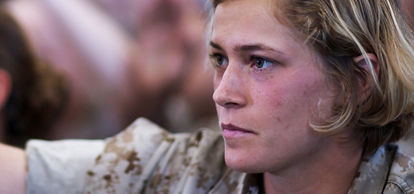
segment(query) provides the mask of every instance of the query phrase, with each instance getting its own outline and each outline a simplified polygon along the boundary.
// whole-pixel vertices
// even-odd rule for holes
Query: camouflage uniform
[[[204,130],[191,134],[170,134],[144,119],[139,119],[126,130],[115,137],[102,141],[69,140],[52,142],[38,141],[30,141],[27,147],[29,174],[27,186],[27,193],[117,193],[121,194],[130,193],[186,193],[190,194],[203,193],[258,193],[261,189],[261,174],[248,174],[232,170],[226,167],[223,160],[224,144],[220,134],[214,131]],[[380,148],[374,155],[364,156],[360,166],[359,175],[355,179],[348,193],[414,193],[414,160],[399,153],[396,146],[388,145]]]

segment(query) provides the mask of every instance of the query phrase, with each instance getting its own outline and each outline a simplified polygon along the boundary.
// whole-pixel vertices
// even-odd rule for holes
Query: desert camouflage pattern
[[[410,194],[414,193],[414,158],[406,156],[399,152],[397,146],[391,144],[383,146],[374,154],[364,156],[361,162],[357,177],[355,178],[352,186],[348,193],[351,194],[379,193],[390,194]]]
[[[261,174],[248,174],[232,170],[225,166],[224,159],[224,143],[219,132],[205,129],[191,134],[186,133],[173,135],[166,132],[159,127],[144,119],[139,119],[121,133],[104,141],[94,141],[89,145],[85,142],[72,142],[64,141],[56,142],[34,141],[28,143],[27,153],[29,162],[29,175],[27,187],[28,193],[84,193],[91,194],[100,193],[115,194],[138,193],[179,193],[186,194],[211,193],[224,194],[229,193],[242,194],[252,194],[263,193]],[[348,194],[371,194],[382,193],[391,194],[414,193],[413,187],[414,183],[414,160],[399,153],[394,145],[382,146],[375,154],[364,156],[357,175]],[[88,152],[88,154],[82,154],[77,152]],[[83,144],[81,147],[75,144]],[[76,158],[68,161],[68,158]]]

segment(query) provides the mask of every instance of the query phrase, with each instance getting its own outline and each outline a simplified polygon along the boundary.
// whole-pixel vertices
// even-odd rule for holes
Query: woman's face
[[[209,52],[211,61],[216,70],[214,81],[215,91],[213,96],[216,106],[225,141],[225,161],[230,167],[248,172],[276,172],[296,165],[302,162],[308,162],[321,156],[320,151],[330,143],[329,138],[313,131],[309,126],[309,121],[325,117],[330,114],[333,93],[320,69],[320,63],[316,53],[304,43],[294,31],[288,27],[279,23],[270,10],[269,1],[263,0],[254,1],[248,0],[238,0],[236,1],[227,1],[219,5],[216,10]]]

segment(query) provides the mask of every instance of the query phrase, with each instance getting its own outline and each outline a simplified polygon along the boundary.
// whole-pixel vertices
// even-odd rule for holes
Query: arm
[[[21,194],[25,193],[25,186],[27,174],[26,165],[26,159],[25,154],[23,150],[2,144],[0,144],[0,185],[1,185],[0,189],[0,193],[10,193]]]

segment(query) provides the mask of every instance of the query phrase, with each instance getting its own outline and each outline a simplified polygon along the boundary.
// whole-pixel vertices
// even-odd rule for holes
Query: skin
[[[0,189],[0,193],[10,193],[21,194],[25,193],[25,187],[27,176],[26,164],[26,160],[25,153],[20,149],[5,145],[0,143],[0,158],[0,185],[3,185]]]
[[[264,186],[267,193],[321,193],[321,187],[325,193],[346,193],[354,178],[361,157],[362,147],[358,141],[351,137],[350,129],[346,129],[334,134],[326,134],[318,133],[310,128],[309,122],[328,117],[333,104],[335,90],[328,83],[320,68],[320,60],[316,52],[304,44],[302,40],[295,31],[279,23],[273,15],[268,1],[264,0],[256,1],[238,0],[221,3],[216,9],[210,46],[210,57],[212,65],[216,68],[214,82],[215,91],[213,96],[216,106],[219,120],[223,128],[223,134],[225,142],[225,160],[228,166],[235,169],[251,173],[264,173]]]
[[[25,154],[22,149],[16,148],[0,143],[0,186],[0,193],[12,193],[21,194],[25,193],[25,185],[27,176],[26,163],[26,158]],[[11,86],[11,79],[9,74],[5,71],[0,69],[0,110],[3,108],[10,94]],[[4,126],[4,113],[0,113],[0,142],[3,140]]]

